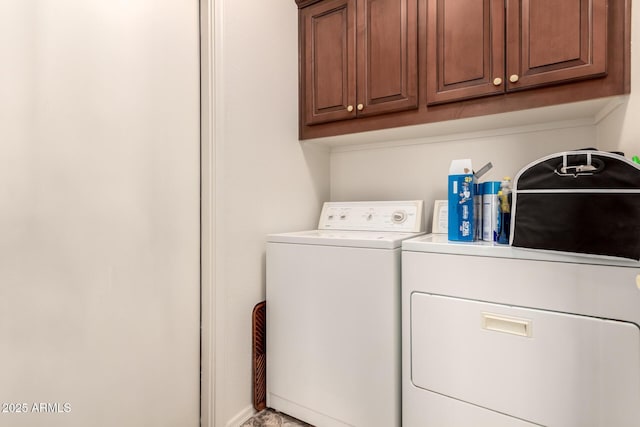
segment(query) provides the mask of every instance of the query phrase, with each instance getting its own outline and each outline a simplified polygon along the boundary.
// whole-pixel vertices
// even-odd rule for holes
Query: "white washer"
[[[482,243],[447,243],[446,236],[428,235],[403,242],[402,267],[403,389],[403,426],[408,427],[527,427],[531,426],[590,427],[632,427],[640,424],[640,262],[557,254]]]
[[[317,230],[269,235],[267,245],[267,290],[267,405],[319,427],[342,426],[375,427],[397,427],[401,426],[400,329],[400,249],[402,240],[420,235],[423,226],[422,201],[399,202],[329,202],[324,205]]]

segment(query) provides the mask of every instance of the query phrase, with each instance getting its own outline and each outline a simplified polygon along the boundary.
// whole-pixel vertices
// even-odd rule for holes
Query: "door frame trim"
[[[201,235],[200,250],[200,285],[201,289],[200,344],[200,427],[211,427],[215,425],[215,360],[216,349],[215,330],[216,278],[215,257],[216,247],[216,175],[217,171],[216,134],[220,132],[215,123],[216,83],[216,41],[221,39],[214,35],[221,26],[217,22],[222,15],[219,10],[222,2],[215,0],[199,0],[200,18],[200,134],[200,231]]]

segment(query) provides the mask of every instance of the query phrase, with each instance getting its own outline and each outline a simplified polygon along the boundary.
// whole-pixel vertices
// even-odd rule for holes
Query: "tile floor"
[[[242,424],[241,427],[314,427],[309,424],[286,415],[277,411],[267,408],[254,416]]]

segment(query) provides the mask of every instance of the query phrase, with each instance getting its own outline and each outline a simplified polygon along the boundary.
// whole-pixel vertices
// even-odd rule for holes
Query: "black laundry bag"
[[[516,175],[513,185],[510,245],[517,247],[619,257],[640,260],[640,166],[615,153],[587,150],[579,150],[553,154],[529,164]]]

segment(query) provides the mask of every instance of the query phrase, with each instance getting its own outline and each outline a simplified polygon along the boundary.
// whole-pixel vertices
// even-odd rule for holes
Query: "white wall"
[[[91,0],[2,0],[0,8],[0,226],[0,402],[27,403],[28,414],[0,414],[0,426],[52,427],[57,426],[198,426],[199,401],[199,93],[198,2],[178,0],[141,0],[134,2]],[[69,413],[34,413],[33,403],[69,404]]]
[[[430,231],[434,200],[447,198],[446,190],[448,169],[452,159],[471,158],[475,170],[489,162],[494,166],[481,180],[500,180],[505,176],[513,177],[523,166],[547,154],[565,150],[594,146],[596,142],[594,125],[569,126],[546,130],[533,130],[528,127],[513,129],[502,129],[469,134],[460,137],[450,136],[444,141],[439,140],[422,143],[419,139],[376,148],[362,147],[335,149],[331,156],[331,199],[336,200],[394,200],[412,199],[425,200],[427,230]]]
[[[238,425],[252,414],[251,313],[254,305],[265,298],[264,257],[266,234],[314,228],[323,201],[329,198],[328,152],[318,147],[306,147],[297,140],[297,8],[294,0],[262,1],[217,0],[215,10],[216,102],[215,113],[216,179],[215,338],[215,427]]]
[[[628,159],[634,155],[640,155],[640,110],[640,8],[637,3],[632,9],[632,24],[631,81],[631,93],[626,104],[617,109],[598,125],[598,140],[599,148],[611,151],[623,151]]]

